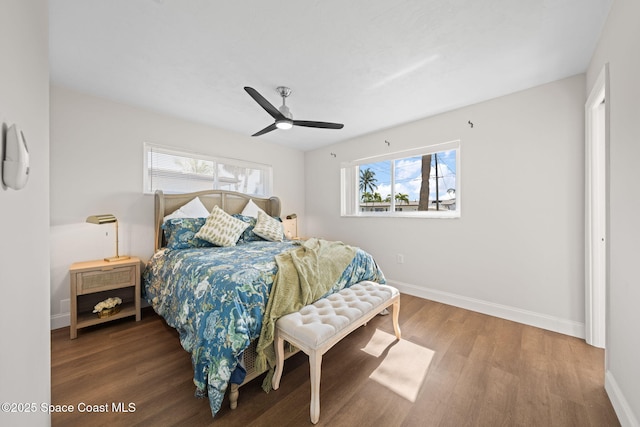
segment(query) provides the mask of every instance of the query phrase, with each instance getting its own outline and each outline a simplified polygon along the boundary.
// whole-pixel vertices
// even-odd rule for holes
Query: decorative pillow
[[[262,212],[266,214],[266,212],[259,207],[250,199],[246,206],[244,208],[241,214],[244,216],[248,216],[250,217],[257,218],[258,216],[258,212]]]
[[[235,246],[241,234],[250,225],[245,222],[232,216],[225,212],[217,206],[214,207],[204,224],[194,237],[205,240],[219,246]]]
[[[164,222],[162,226],[167,244],[165,245],[169,249],[183,249],[199,247],[212,247],[213,245],[209,242],[195,237],[196,234],[205,223],[206,218],[173,218]]]
[[[233,214],[232,216],[243,221],[249,225],[244,231],[241,236],[239,241],[244,242],[259,241],[263,241],[264,239],[254,233],[253,230],[257,222],[257,218],[241,215],[243,214]]]
[[[267,240],[272,241],[278,241],[278,242],[283,240],[283,228],[281,223],[277,220],[271,217],[263,212],[258,212],[258,216],[257,220],[256,225],[253,230],[255,234]]]
[[[198,197],[197,197],[192,200],[178,209],[172,213],[164,217],[164,221],[174,218],[206,218],[209,216],[209,212]]]

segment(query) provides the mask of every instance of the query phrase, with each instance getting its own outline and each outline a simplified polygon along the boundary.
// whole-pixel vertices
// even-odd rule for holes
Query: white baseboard
[[[635,416],[623,394],[616,382],[615,378],[611,372],[607,370],[605,373],[605,390],[613,406],[622,427],[640,427],[640,424]]]
[[[389,284],[395,287],[403,293],[486,314],[501,318],[584,339],[585,335],[585,324],[525,310],[441,291],[435,290],[393,280],[388,280]],[[70,326],[70,313],[62,313],[50,316],[51,330]]]
[[[489,315],[544,329],[584,339],[585,337],[585,327],[584,323],[577,322],[517,308],[494,303],[427,288],[392,280],[387,280],[388,284],[397,288],[400,292],[419,297]]]
[[[61,328],[70,326],[70,313],[66,312],[68,313],[57,314],[50,317],[50,329],[53,330]]]

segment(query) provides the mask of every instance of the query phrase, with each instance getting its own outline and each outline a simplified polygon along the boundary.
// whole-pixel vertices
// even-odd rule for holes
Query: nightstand
[[[141,318],[140,294],[141,260],[135,256],[128,259],[110,262],[102,260],[79,262],[72,264],[69,270],[70,276],[70,295],[71,315],[70,336],[71,340],[77,338],[77,330],[83,328],[130,316],[135,316],[138,322]],[[93,313],[94,307],[97,303],[111,297],[117,297],[122,299],[121,308],[119,312],[108,317],[99,318],[97,313]]]

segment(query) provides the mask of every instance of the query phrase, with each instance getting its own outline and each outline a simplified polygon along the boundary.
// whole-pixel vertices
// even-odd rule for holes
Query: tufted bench
[[[365,324],[376,315],[393,304],[393,325],[396,337],[400,340],[401,334],[398,322],[400,303],[400,295],[397,289],[369,281],[364,281],[330,295],[302,308],[299,312],[291,313],[282,317],[277,320],[275,333],[276,369],[272,382],[273,390],[278,389],[283,370],[284,358],[284,341],[287,341],[309,355],[311,391],[310,416],[312,423],[316,424],[319,419],[320,406],[319,397],[322,355],[352,331]]]

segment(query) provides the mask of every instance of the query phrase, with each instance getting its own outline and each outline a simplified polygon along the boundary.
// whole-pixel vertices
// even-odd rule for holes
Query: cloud
[[[396,161],[395,168],[395,172],[396,182],[400,182],[412,180],[417,176],[421,176],[422,165],[422,161],[421,157],[414,157]]]
[[[395,162],[395,193],[401,193],[408,194],[410,201],[417,201],[419,198],[419,194],[422,183],[422,156],[416,156],[397,160]],[[456,150],[450,150],[438,153],[438,168],[439,200],[445,200],[456,196],[446,192],[450,189],[456,189],[456,172],[450,166],[456,167]],[[370,168],[375,172],[378,186],[376,190],[384,200],[391,192],[391,186],[389,173],[390,167],[390,161],[382,161],[361,166],[364,168]],[[432,167],[430,173],[430,199],[435,201],[436,195],[436,187],[435,183],[436,173],[435,167]]]

